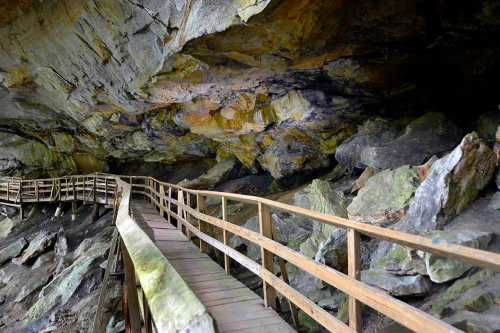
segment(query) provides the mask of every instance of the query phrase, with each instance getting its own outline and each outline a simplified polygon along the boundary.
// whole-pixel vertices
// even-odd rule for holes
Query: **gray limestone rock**
[[[361,281],[373,286],[375,286],[385,290],[390,294],[394,296],[403,296],[422,295],[428,293],[430,290],[431,285],[427,278],[420,276],[422,275],[406,276],[398,276],[382,271],[366,270],[361,272]]]
[[[367,166],[361,160],[361,153],[365,148],[380,145],[392,141],[397,137],[398,131],[396,127],[389,121],[381,118],[375,118],[366,121],[363,125],[358,128],[358,133],[351,138],[347,140],[338,147],[335,154],[335,158],[340,164],[344,165],[350,169],[357,168],[364,168]]]
[[[347,209],[350,219],[357,221],[382,225],[399,221],[405,214],[408,208],[416,190],[420,183],[419,177],[415,168],[407,166],[403,166],[393,170],[385,170],[373,176],[367,181],[365,186],[360,190]]]
[[[29,245],[18,260],[15,262],[21,264],[26,264],[38,257],[41,254],[47,251],[49,247],[51,247],[54,243],[56,235],[55,233],[50,233],[46,231],[41,231],[30,241]]]
[[[23,238],[19,238],[18,240],[1,249],[0,252],[0,265],[4,264],[7,261],[20,255],[21,253],[27,245],[27,241]]]
[[[378,169],[396,168],[403,165],[419,165],[423,163],[432,156],[442,154],[454,148],[462,136],[462,131],[452,122],[442,114],[438,113],[429,113],[410,123],[406,128],[403,134],[396,139],[380,145],[372,145],[365,148],[361,151],[361,162],[365,165]]]
[[[495,158],[491,149],[480,140],[475,132],[465,136],[461,143],[449,154],[433,163],[427,178],[418,188],[405,218],[395,226],[399,230],[413,232],[422,234],[428,231],[441,228],[453,217],[457,215],[475,200],[480,191],[491,181],[495,167]]]

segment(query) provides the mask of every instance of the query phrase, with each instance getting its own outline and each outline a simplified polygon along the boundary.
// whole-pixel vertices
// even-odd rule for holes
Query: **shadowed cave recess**
[[[192,188],[256,195],[337,216],[496,252],[500,251],[500,103],[498,87],[500,72],[500,2],[493,0],[191,0],[22,0],[0,0],[0,175],[33,178],[100,172],[147,176]],[[0,252],[23,238],[27,246],[46,238],[46,247],[24,264],[15,261],[20,252],[0,263],[0,332],[38,331],[85,332],[95,307],[110,233],[110,212],[106,211],[97,224],[90,223],[89,207],[80,207],[77,219],[83,227],[77,227],[69,221],[71,207],[62,206],[63,216],[54,217],[55,207],[33,205],[23,223],[12,209],[3,206],[0,218]],[[362,237],[362,280],[468,332],[498,332],[500,328],[500,278],[496,273],[416,255],[407,249]],[[338,228],[323,228],[318,222],[275,211],[272,218],[279,231],[280,242],[309,257],[346,273],[345,233]],[[291,285],[324,309],[346,322],[346,295],[295,268],[289,272]],[[230,221],[258,231],[257,211],[244,205],[229,205]],[[107,332],[120,332],[123,324],[118,284],[110,294]],[[368,309],[363,318],[365,332],[396,332],[393,322]],[[255,260],[260,262],[260,248],[234,236],[230,245]],[[261,294],[262,283],[237,266],[240,280]],[[301,331],[323,333],[324,329],[300,312]],[[53,287],[63,280],[77,286],[68,294],[56,295]],[[14,282],[30,272],[36,276],[33,289]],[[221,215],[220,207],[211,203],[211,213]],[[44,313],[36,312],[45,296]],[[84,308],[82,319],[75,315]]]

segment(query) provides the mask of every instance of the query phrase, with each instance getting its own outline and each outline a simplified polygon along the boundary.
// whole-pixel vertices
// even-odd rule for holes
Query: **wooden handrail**
[[[359,235],[361,234],[409,247],[495,271],[500,272],[500,254],[444,242],[437,242],[429,238],[324,214],[259,197],[229,193],[188,189],[149,177],[102,174],[85,176],[73,176],[38,180],[0,179],[0,200],[20,202],[45,202],[58,185],[59,192],[67,195],[49,200],[84,200],[88,196],[104,201],[113,199],[116,191],[122,192],[116,223],[126,251],[130,258],[141,285],[155,325],[168,325],[164,318],[165,290],[158,290],[150,286],[151,273],[143,269],[142,265],[146,260],[145,253],[153,254],[147,258],[160,268],[163,273],[174,274],[165,258],[129,214],[129,203],[132,193],[141,195],[150,200],[162,215],[167,214],[168,222],[175,220],[187,235],[195,235],[200,241],[200,250],[207,251],[209,245],[223,252],[226,272],[230,272],[229,265],[230,259],[239,263],[261,278],[264,283],[265,303],[273,307],[276,292],[280,293],[311,317],[329,330],[343,332],[361,332],[361,303],[369,306],[403,325],[417,332],[459,332],[461,331],[424,312],[390,296],[384,292],[359,281]],[[344,274],[309,258],[273,240],[271,209],[298,215],[348,230],[348,275]],[[277,256],[349,295],[349,327],[339,321],[273,274],[273,256]],[[227,201],[232,201],[256,205],[259,209],[260,232],[255,232],[227,221]],[[229,233],[241,237],[261,247],[263,261],[260,265],[227,245]],[[204,208],[205,197],[219,198],[222,206],[222,219],[208,215]],[[219,241],[207,234],[204,223],[222,229],[224,241]],[[196,197],[197,208],[193,208],[191,196]],[[195,219],[199,221],[197,228],[191,222]],[[163,274],[153,275],[158,278],[166,278]]]
[[[130,264],[125,263],[132,276],[136,276],[146,300],[154,324],[158,332],[177,332],[186,331],[190,328],[192,332],[215,332],[214,323],[207,310],[194,294],[144,231],[130,215],[131,186],[118,178],[116,178],[117,187],[121,197],[116,220],[116,225],[124,245],[125,255],[130,258]],[[132,295],[135,288],[135,284],[129,290]]]
[[[359,281],[359,235],[361,234],[420,250],[433,253],[445,257],[466,262],[476,266],[500,272],[500,254],[444,242],[437,242],[427,237],[411,234],[353,221],[325,214],[259,197],[229,193],[187,189],[179,186],[158,181],[149,177],[144,177],[144,186],[137,186],[137,192],[149,198],[158,209],[162,209],[197,236],[260,276],[265,283],[275,288],[274,274],[264,267],[258,271],[252,270],[253,265],[248,266],[248,259],[235,258],[234,253],[224,244],[216,243],[214,239],[190,226],[189,222],[181,215],[175,214],[168,206],[173,205],[204,223],[208,223],[219,228],[225,233],[235,234],[259,246],[263,249],[287,261],[349,295],[349,328],[338,326],[337,322],[327,321],[316,313],[302,303],[307,300],[304,295],[298,295],[289,290],[278,290],[313,318],[328,329],[338,331],[361,331],[361,303],[369,306],[406,327],[418,332],[461,332],[458,329],[424,312],[388,295],[384,292]],[[226,221],[205,214],[186,205],[183,200],[176,200],[172,198],[161,198],[155,189],[157,184],[172,190],[201,197],[214,197],[224,201],[229,200],[287,212],[346,229],[348,233],[349,275],[344,274],[304,256],[272,240],[261,233],[257,233]],[[163,203],[167,199],[168,207]]]

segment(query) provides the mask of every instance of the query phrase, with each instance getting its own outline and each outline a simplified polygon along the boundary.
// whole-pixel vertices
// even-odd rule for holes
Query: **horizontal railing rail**
[[[325,214],[259,197],[229,193],[189,189],[157,180],[151,177],[101,174],[86,176],[72,176],[69,184],[66,177],[54,179],[24,181],[17,179],[5,182],[0,178],[0,201],[9,198],[11,202],[23,202],[43,193],[43,198],[54,198],[56,192],[58,200],[71,199],[75,187],[86,195],[100,196],[105,195],[111,200],[116,190],[122,194],[116,223],[124,244],[122,251],[130,256],[133,272],[145,285],[147,272],[137,273],[146,248],[152,253],[159,266],[168,271],[168,264],[159,259],[161,254],[150,240],[145,243],[134,240],[134,235],[141,235],[140,239],[144,242],[140,228],[129,214],[129,200],[133,194],[140,195],[148,199],[169,222],[175,223],[189,237],[193,236],[199,239],[200,250],[208,252],[210,245],[224,254],[225,271],[230,274],[230,261],[234,260],[261,278],[263,282],[265,306],[275,306],[278,293],[328,330],[338,332],[362,332],[361,305],[366,305],[415,332],[460,332],[460,330],[412,306],[360,281],[360,234],[456,260],[466,262],[474,266],[500,272],[500,254],[445,242],[437,242],[426,237],[353,221]],[[303,255],[276,241],[274,237],[272,210],[287,212],[347,230],[348,275]],[[349,296],[348,326],[340,321],[296,290],[284,279],[279,279],[274,271],[274,256],[279,257],[282,276],[286,275],[286,262],[321,280]],[[228,221],[227,210],[228,201],[254,205],[258,208],[259,232],[252,231]],[[253,243],[261,248],[261,263],[257,263],[229,246],[229,235],[235,235]],[[160,303],[159,291],[144,286],[145,301],[150,306],[154,324],[158,326],[160,307],[152,304],[153,299]],[[207,213],[207,198],[217,198],[221,206],[222,218],[211,216]],[[209,225],[222,230],[222,240],[216,239],[206,230]],[[130,240],[125,241],[124,236]]]

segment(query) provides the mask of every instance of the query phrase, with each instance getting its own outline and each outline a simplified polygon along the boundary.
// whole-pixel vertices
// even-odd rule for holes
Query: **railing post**
[[[132,261],[123,242],[121,245],[122,251],[121,251],[123,260],[125,277],[124,286],[124,293],[123,297],[126,327],[126,329],[129,324],[129,331],[125,330],[128,332],[135,333],[141,333],[141,323],[139,302],[138,297],[137,290],[137,286],[135,272]]]
[[[272,218],[271,211],[269,207],[260,202],[258,203],[259,215],[259,221],[260,233],[265,237],[272,240]],[[264,301],[266,307],[270,306],[276,309],[276,297],[277,297],[275,289],[265,281],[263,281]],[[261,253],[262,267],[274,274],[274,269],[273,254],[261,247]]]
[[[224,196],[222,196],[222,219],[227,222],[227,198]],[[227,275],[230,275],[230,257],[226,254],[224,254],[224,265],[225,271]],[[227,230],[223,229],[223,241],[224,245],[228,246],[229,242],[229,234]]]
[[[167,202],[168,209],[167,214],[167,218],[169,225],[171,222],[171,205],[172,193],[172,189],[169,185],[168,192],[168,204]]]
[[[352,229],[348,229],[347,233],[348,259],[348,276],[354,279],[359,280],[360,276],[360,234],[356,230]],[[349,296],[348,305],[349,323],[349,327],[358,332],[362,332],[362,314],[361,303],[351,296]]]
[[[151,203],[153,203],[154,202],[153,197],[152,181],[151,178],[148,178],[148,182],[149,198]]]
[[[182,209],[183,201],[183,191],[179,189],[178,191],[177,200],[177,216],[179,217],[177,220],[177,228],[181,230],[182,232],[182,225],[183,223],[181,219],[183,218],[183,207]]]
[[[186,210],[184,210],[184,218],[187,224],[191,224],[191,218],[190,213]],[[189,192],[185,192],[186,194],[186,204],[190,209],[191,207],[191,195]],[[186,224],[186,235],[186,236],[189,241],[191,238],[191,233],[189,229]]]
[[[206,201],[205,197],[199,194],[196,194],[197,202],[197,211],[201,213],[204,213],[206,209]],[[206,229],[204,221],[200,219],[198,219],[198,227],[199,231],[206,234]],[[200,251],[203,252],[208,252],[208,245],[200,239],[199,242]]]
[[[23,220],[23,214],[22,197],[23,182],[22,179],[19,183],[19,196],[20,212],[20,220]]]
[[[165,197],[165,192],[164,185],[162,184],[160,184],[160,191],[159,200],[160,206],[159,204],[160,214],[163,218],[164,217],[165,209],[164,203]]]
[[[93,184],[93,191],[94,189],[93,197],[93,201],[95,205],[97,198],[97,177],[98,176],[94,175]]]
[[[104,178],[104,204],[107,204],[108,196],[108,179],[106,175]]]

